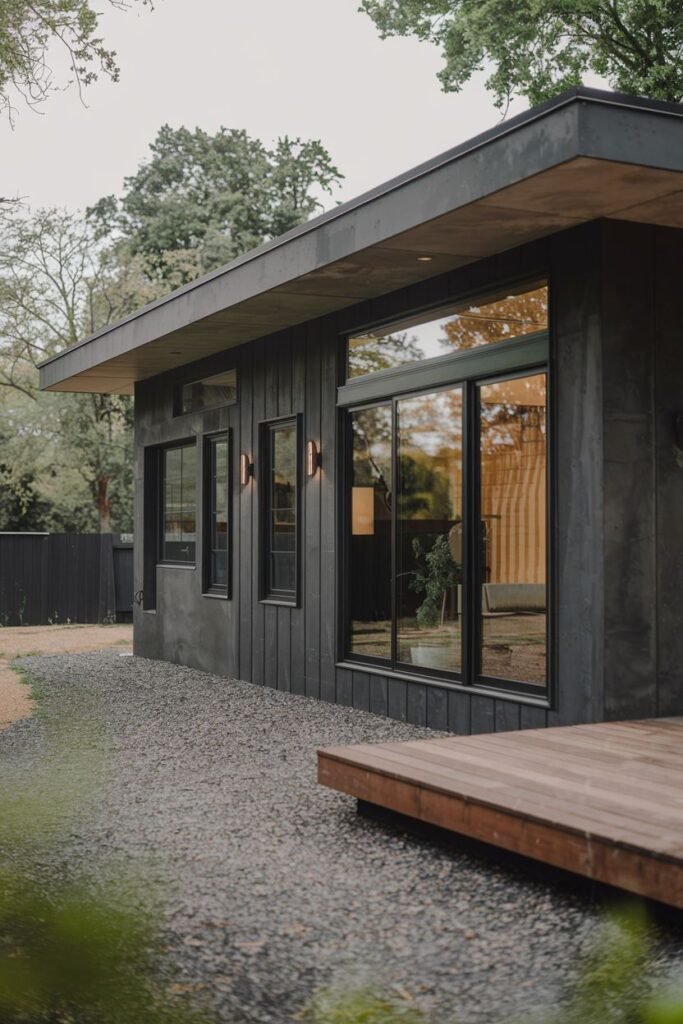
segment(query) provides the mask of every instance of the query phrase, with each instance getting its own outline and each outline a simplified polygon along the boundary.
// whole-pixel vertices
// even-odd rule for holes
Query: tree
[[[43,528],[71,530],[130,531],[132,518],[132,400],[127,396],[92,394],[47,394],[38,392],[37,363],[158,296],[161,289],[146,278],[137,259],[117,263],[112,252],[97,244],[90,226],[81,217],[56,210],[42,210],[33,215],[6,214],[0,223],[0,398],[7,439],[3,447],[3,481],[14,495],[15,508],[36,509],[29,499],[34,491],[43,501]]]
[[[98,33],[98,14],[88,0],[2,0],[0,7],[0,112],[9,114],[11,121],[16,113],[12,98],[14,92],[33,108],[42,104],[51,93],[62,87],[48,65],[48,55],[59,48],[67,59],[69,80],[76,83],[79,90],[95,81],[100,73],[116,81],[119,75],[115,52],[107,47]],[[111,5],[124,10],[135,2],[151,6],[151,0],[109,0]]]
[[[271,150],[244,130],[220,128],[214,136],[200,129],[174,128],[164,125],[151,145],[152,157],[132,176],[125,179],[122,199],[107,195],[87,212],[100,237],[118,240],[134,256],[141,256],[152,276],[171,285],[185,282],[226,262],[309,219],[320,207],[319,192],[331,193],[342,177],[320,141],[280,138]]]
[[[394,35],[411,36],[437,44],[442,50],[445,64],[438,76],[445,91],[460,91],[474,73],[493,63],[494,69],[487,82],[498,107],[504,107],[513,95],[525,95],[534,105],[568,87],[578,85],[588,71],[605,78],[618,90],[676,102],[683,99],[683,7],[680,0],[362,0],[361,9],[371,17],[383,38]]]

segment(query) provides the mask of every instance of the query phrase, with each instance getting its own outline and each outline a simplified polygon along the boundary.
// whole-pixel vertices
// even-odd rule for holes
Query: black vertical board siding
[[[260,510],[263,475],[268,469],[261,465],[260,441],[261,437],[261,423],[266,418],[265,377],[266,346],[265,341],[258,341],[253,344],[253,449],[255,476],[249,485],[252,489],[252,571],[253,575],[252,592],[252,681],[260,686],[264,683],[265,673],[265,625],[264,606],[260,600],[260,560],[263,549],[263,539],[261,535]]]
[[[549,717],[549,725],[571,724],[599,719],[602,713],[603,661],[603,570],[604,542],[602,465],[603,451],[600,260],[600,224],[590,224],[552,238],[551,312],[552,324],[552,415],[555,428],[556,482],[556,649],[555,654],[556,686],[555,707]]]
[[[429,728],[444,731],[448,731],[448,691],[445,689],[431,686],[427,688],[427,706],[426,723]]]
[[[683,360],[681,354],[681,268],[683,264],[683,232],[658,228],[656,238],[655,342],[656,346],[655,408],[657,492],[657,645],[658,715],[683,715],[683,639],[681,593],[681,582],[683,578],[683,530],[681,525],[683,505],[683,453],[676,443],[675,418],[683,412]]]
[[[519,730],[520,726],[520,706],[510,701],[500,700],[494,701],[495,731],[500,732]]]
[[[605,646],[604,663],[605,697],[604,712],[607,719],[646,717],[656,714],[656,537],[653,418],[654,340],[654,227],[607,220],[603,226],[603,420],[604,442],[604,628]]]
[[[239,676],[344,703],[361,702],[372,711],[465,734],[600,719],[610,701],[650,706],[658,664],[660,671],[659,707],[671,714],[681,710],[680,666],[683,656],[678,594],[683,563],[680,517],[683,477],[672,442],[671,416],[683,405],[677,301],[680,234],[656,230],[662,249],[641,242],[654,233],[637,225],[610,226],[594,223],[440,276],[239,348],[229,357],[239,369],[239,404],[232,412],[237,521],[233,599],[224,623],[239,619]],[[539,279],[549,256],[551,263],[552,293],[551,387],[557,458],[557,629],[556,661],[558,692],[553,711],[362,671],[336,668],[336,646],[338,475],[336,392],[339,330],[395,317],[411,309],[447,302],[456,296],[496,290],[498,280]],[[301,459],[305,465],[305,441],[315,439],[322,456],[322,469],[310,480],[303,476],[300,609],[266,607],[258,602],[257,575],[261,546],[258,524],[258,422],[270,415],[304,414]],[[187,436],[189,419],[170,417],[171,383],[190,371],[183,367],[141,386],[136,418],[137,444],[161,444]],[[166,620],[164,629],[138,614],[139,653],[192,660],[190,626],[183,647],[172,645],[175,621],[171,598],[186,586],[189,606],[195,601],[192,574],[160,574],[159,620]],[[627,572],[623,538],[635,539],[638,555],[626,593],[628,636],[620,637],[618,609],[613,600],[621,574]],[[633,497],[636,464],[650,481],[656,470],[657,506],[653,517],[651,496]],[[239,488],[239,451],[255,457],[257,480]],[[616,653],[607,702],[602,693],[606,649]],[[203,433],[213,421],[208,413],[191,419],[191,429]],[[618,694],[615,682],[626,661],[629,677],[626,693]],[[608,556],[605,525],[623,531]],[[605,571],[610,595],[608,635],[603,620]],[[195,365],[219,371],[228,352]],[[654,597],[642,632],[645,591]],[[637,349],[645,337],[657,356],[653,379],[653,353]],[[626,467],[619,466],[619,448],[630,445]],[[651,582],[656,538],[657,585]],[[640,639],[642,646],[631,659],[627,653]],[[624,411],[636,417],[622,429]],[[605,504],[605,479],[612,489]],[[620,288],[631,294],[623,303]],[[634,580],[643,571],[641,589]]]
[[[461,735],[469,735],[471,731],[471,695],[458,691],[448,691],[448,727],[449,731]]]
[[[407,721],[407,688],[408,684],[403,680],[387,678],[387,697],[388,717],[405,722]]]
[[[368,673],[358,672],[354,670],[352,674],[352,699],[353,707],[362,710],[370,710],[370,685]]]
[[[370,711],[376,714],[385,716],[388,714],[387,697],[387,679],[381,676],[370,675],[369,679],[370,691]]]
[[[305,614],[305,694],[318,698],[320,692],[320,616],[321,564],[320,526],[321,514],[321,473],[309,478],[303,473],[303,484],[305,512],[304,529],[306,555],[304,585],[302,597]],[[314,321],[306,326],[306,410],[304,420],[304,448],[306,440],[320,437],[321,377],[321,340],[319,322]]]
[[[277,418],[279,414],[278,391],[278,383],[281,335],[276,335],[266,339],[264,372],[265,384],[265,404],[264,415],[267,420]],[[278,613],[280,609],[272,605],[265,605],[264,610],[264,649],[265,653],[264,672],[264,684],[272,688],[277,688],[278,680]],[[261,493],[262,495],[267,467],[263,466],[261,472]],[[266,550],[263,537],[259,545],[262,552]]]
[[[305,653],[306,649],[305,632],[305,613],[306,599],[305,584],[308,561],[305,500],[302,493],[301,511],[303,518],[300,536],[302,541],[299,565],[301,574],[300,599],[299,607],[291,609],[290,614],[291,629],[290,652],[290,688],[293,693],[305,694]],[[291,413],[304,415],[306,403],[306,339],[305,332],[301,327],[292,330],[291,345],[292,372],[291,377]]]
[[[336,642],[337,524],[336,514],[337,494],[337,421],[336,394],[338,374],[337,359],[337,324],[333,317],[325,330],[321,329],[320,339],[321,353],[321,420],[318,446],[321,454],[321,465],[317,475],[320,480],[321,509],[320,514],[320,547],[321,569],[320,607],[320,695],[325,699],[332,699],[335,685]]]
[[[239,542],[233,554],[239,565],[239,589],[233,589],[233,603],[238,602],[240,639],[239,648],[239,677],[246,680],[252,680],[252,611],[255,583],[253,559],[253,516],[252,512],[254,481],[250,480],[244,487],[240,481],[240,463],[242,452],[253,460],[255,456],[255,447],[253,427],[253,346],[244,348],[238,369],[239,417],[239,445],[234,445],[233,458],[233,499],[239,522]]]
[[[542,708],[522,705],[520,708],[520,729],[546,728],[547,724],[547,711]]]
[[[338,669],[336,677],[336,702],[341,705],[348,706],[352,706],[353,702],[353,673],[345,669]]]
[[[471,733],[474,735],[484,733],[490,733],[495,731],[495,699],[477,695],[473,695],[471,699]]]
[[[407,685],[407,721],[412,724],[419,726],[425,726],[427,723],[427,691],[428,687],[424,684],[409,682]]]

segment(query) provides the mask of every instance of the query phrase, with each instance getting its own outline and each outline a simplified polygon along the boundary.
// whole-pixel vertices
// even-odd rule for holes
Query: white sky
[[[157,0],[156,10],[104,11],[100,32],[118,54],[122,80],[115,85],[105,79],[86,90],[84,108],[75,89],[53,96],[38,115],[19,105],[17,127],[0,124],[0,194],[25,196],[32,207],[51,205],[82,208],[106,194],[120,192],[124,176],[134,173],[162,123],[214,131],[221,125],[243,129],[267,143],[284,134],[321,139],[346,179],[335,199],[347,199],[497,123],[501,119],[479,75],[460,95],[443,94],[435,76],[442,63],[437,49],[411,39],[380,40],[371,19],[357,11],[357,0],[254,0]],[[523,101],[515,103],[511,113],[526,108]]]

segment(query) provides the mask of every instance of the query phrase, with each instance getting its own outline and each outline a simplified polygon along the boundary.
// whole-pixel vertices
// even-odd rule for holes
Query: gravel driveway
[[[408,836],[356,815],[354,801],[315,784],[315,750],[322,744],[408,739],[428,732],[352,710],[109,651],[23,660],[22,665],[40,682],[42,715],[15,724],[0,735],[0,774],[11,787],[34,786],[39,765],[59,773],[63,747],[50,741],[50,733],[79,734],[105,751],[98,775],[97,796],[54,859],[81,860],[99,878],[125,867],[146,879],[150,892],[163,893],[169,983],[175,991],[196,990],[225,1022],[286,1022],[320,985],[376,985],[410,998],[442,1020],[488,1024],[556,1001],[571,976],[575,955],[595,936],[601,913],[586,894],[572,894],[568,887],[533,878],[533,872]],[[662,932],[659,960],[675,970],[683,952],[680,933],[669,927]]]

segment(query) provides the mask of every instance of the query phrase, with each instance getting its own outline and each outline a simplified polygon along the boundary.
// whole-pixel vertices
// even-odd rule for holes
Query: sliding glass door
[[[465,682],[538,689],[547,683],[547,424],[546,373],[534,372],[481,382],[473,381],[391,399],[349,412],[351,459],[346,595],[348,615],[348,651],[353,658],[388,664],[395,670]]]
[[[398,400],[396,404],[397,488],[396,529],[397,661],[407,665],[452,673],[460,670],[462,662],[462,389],[458,387]]]

